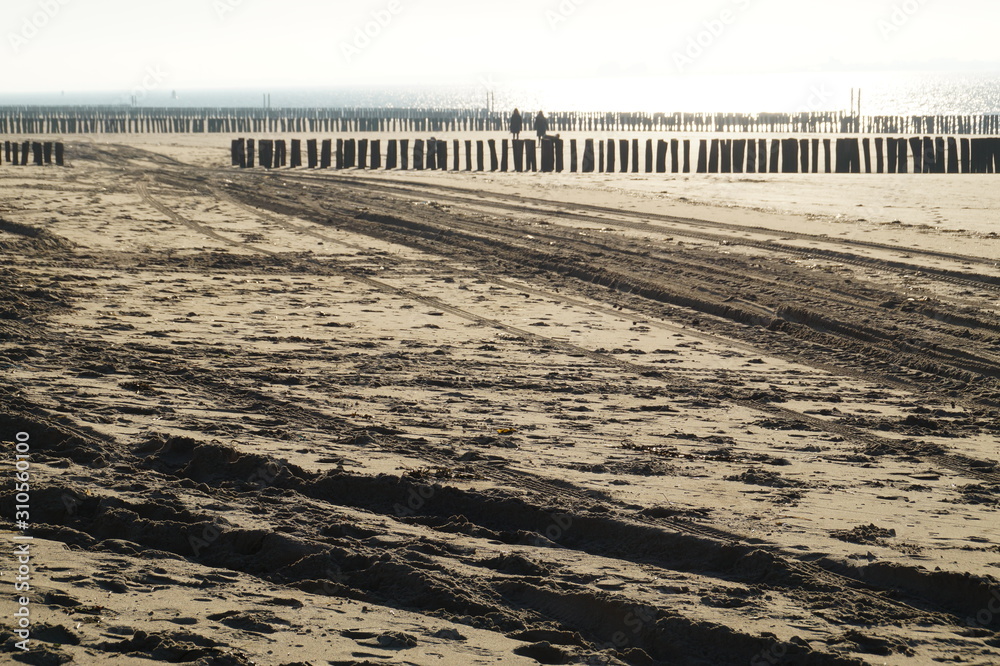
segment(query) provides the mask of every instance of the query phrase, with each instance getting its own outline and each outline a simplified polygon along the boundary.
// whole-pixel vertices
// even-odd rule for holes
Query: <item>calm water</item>
[[[271,107],[419,107],[476,109],[486,108],[488,87],[493,92],[494,108],[505,111],[517,106],[523,110],[570,111],[721,112],[778,112],[850,110],[852,89],[861,89],[861,112],[868,115],[1000,114],[1000,72],[936,73],[903,73],[865,72],[652,78],[585,79],[519,82],[483,81],[468,86],[241,90],[155,90],[139,93],[139,107],[262,107],[265,93],[269,93]],[[0,104],[130,104],[130,90],[109,92],[0,95]]]

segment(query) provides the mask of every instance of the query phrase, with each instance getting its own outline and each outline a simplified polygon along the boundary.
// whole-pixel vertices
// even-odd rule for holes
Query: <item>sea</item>
[[[0,94],[0,105],[59,105],[213,108],[419,108],[509,111],[516,107],[528,112],[682,112],[731,113],[856,111],[863,115],[965,115],[1000,114],[1000,71],[866,72],[810,72],[741,75],[639,76],[508,81],[487,77],[461,85],[397,85],[375,86],[336,85],[308,88],[261,87],[256,89],[143,89],[108,91],[64,91]]]

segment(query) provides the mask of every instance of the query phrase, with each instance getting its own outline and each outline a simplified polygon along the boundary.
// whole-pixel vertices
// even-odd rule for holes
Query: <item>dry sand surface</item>
[[[1000,469],[1000,283],[997,176],[671,176],[234,170],[228,167],[228,137],[71,138],[66,169],[0,167],[0,423],[7,461],[2,503],[8,546],[1,572],[4,658],[35,664],[680,664],[1000,664]],[[16,648],[16,538],[31,535],[30,652]],[[30,526],[17,530],[14,456],[19,432],[30,463]]]

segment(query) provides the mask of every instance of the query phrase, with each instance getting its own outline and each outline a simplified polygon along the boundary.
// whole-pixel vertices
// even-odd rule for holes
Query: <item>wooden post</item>
[[[522,172],[524,168],[524,140],[514,139],[513,142],[513,163],[515,172]]]
[[[708,161],[708,173],[719,173],[720,169],[721,143],[719,139],[712,139],[710,142]]]
[[[446,140],[437,140],[437,165],[439,170],[447,170],[448,159],[448,148]]]
[[[320,165],[321,170],[330,168],[332,163],[333,147],[332,139],[324,139],[321,144]],[[344,143],[344,168],[354,167],[356,158],[356,141],[353,139],[347,139]]]
[[[342,138],[337,138],[334,147],[333,155],[334,161],[334,167],[339,170],[344,169],[345,167],[345,140]]]
[[[368,139],[358,139],[358,169],[364,169],[368,164]]]
[[[400,166],[401,170],[405,171],[409,169],[409,139],[400,139],[399,144]]]
[[[819,173],[819,163],[820,141],[817,137],[812,140],[812,164],[811,173]]]
[[[466,167],[465,170],[468,171],[473,171],[473,159],[472,140],[465,140]],[[457,168],[458,150],[456,145],[456,166]]]
[[[393,170],[397,168],[398,164],[398,149],[399,144],[397,139],[390,139],[387,144],[386,167],[387,170]]]
[[[424,142],[421,138],[414,141],[413,162],[414,168],[417,170],[424,170]]]
[[[232,166],[240,166],[241,164],[240,156],[243,140],[244,139],[233,139],[231,142],[231,158]],[[8,148],[8,162],[9,160],[9,146]]]
[[[720,172],[730,174],[733,172],[732,157],[733,144],[732,140],[725,139],[719,141],[720,161]]]
[[[489,139],[488,144],[490,152],[490,156],[491,172],[497,171],[499,167],[498,160],[496,145],[496,139]]]
[[[656,166],[656,173],[666,173],[666,163],[668,148],[668,143],[662,139],[658,139],[656,146],[656,156],[655,160]]]
[[[584,173],[591,173],[595,171],[595,143],[593,139],[586,139],[585,142],[581,171]]]
[[[286,140],[280,139],[275,141],[275,166],[278,168],[283,168],[287,166],[287,145]]]
[[[782,173],[798,173],[798,163],[799,159],[798,152],[798,141],[795,139],[782,139],[781,142],[782,163],[781,170]],[[778,140],[773,143],[777,144]]]
[[[437,140],[433,138],[426,141],[424,155],[425,161],[424,168],[427,170],[435,170],[437,167]]]
[[[746,173],[750,173],[752,174],[757,172],[757,139],[747,139],[746,156]]]
[[[318,167],[318,156],[317,139],[307,139],[307,151],[308,169],[314,169]]]
[[[683,142],[683,158],[682,169],[684,173],[691,173],[691,140],[685,139]]]
[[[680,172],[681,165],[680,150],[681,142],[677,139],[671,139],[670,144],[670,156],[671,168],[670,166],[671,173],[675,174]]]
[[[555,170],[560,173],[564,171],[564,154],[565,150],[564,145],[564,140],[563,140],[557,136],[553,142],[553,146],[555,154]]]
[[[7,163],[11,163],[11,142],[8,140],[4,140],[4,151]]]
[[[958,142],[955,137],[948,137],[947,160],[947,164],[946,173],[953,174],[959,173],[959,159]]]
[[[945,141],[944,137],[935,137],[935,156],[934,173],[947,173],[947,165],[945,149]]]
[[[708,141],[702,138],[699,142],[699,147],[696,172],[700,174],[708,173]]]
[[[382,167],[381,150],[381,143],[379,139],[374,139],[369,142],[370,158],[370,169],[379,169]]]
[[[850,159],[848,145],[848,139],[844,138],[836,139],[836,173],[849,173],[850,169]]]
[[[509,169],[509,140],[503,139],[501,142],[501,153],[500,168],[501,172],[507,172]]]
[[[32,142],[31,146],[33,161],[34,165],[39,166],[44,166],[43,149],[41,142]]]
[[[866,137],[862,140],[863,156],[864,163],[862,172],[867,173],[871,173],[871,152],[870,139]]]
[[[800,160],[799,173],[809,173],[809,167],[810,163],[809,156],[809,139],[799,139],[799,154]]]
[[[887,164],[887,173],[892,174],[897,173],[899,157],[898,152],[898,145],[899,141],[893,137],[886,138]]]
[[[972,173],[971,166],[971,143],[969,138],[961,138],[961,154],[960,156],[961,172],[965,174]]]
[[[483,140],[476,140],[476,169],[479,173],[485,171],[485,145]]]
[[[909,167],[909,159],[907,153],[908,147],[907,140],[903,138],[897,139],[897,173],[908,173]]]
[[[578,144],[576,139],[570,139],[570,173],[576,173],[579,169],[579,161]]]
[[[747,143],[746,139],[737,139],[732,142],[732,173],[744,173],[744,166],[746,153]]]
[[[768,173],[768,160],[767,139],[760,139],[757,141],[758,147],[757,172],[760,173]]]
[[[254,168],[255,164],[255,139],[247,139],[246,145],[247,157],[247,168]]]
[[[541,172],[546,173],[554,171],[555,164],[555,142],[554,137],[547,136],[542,138],[541,143]]]
[[[629,141],[626,139],[619,139],[618,156],[618,162],[620,165],[619,169],[621,173],[627,173],[629,166]],[[609,166],[609,173],[615,170]]]
[[[61,142],[55,142],[55,160],[57,166],[64,166],[64,144]]]
[[[615,141],[609,138],[606,142],[606,168],[603,172],[610,173],[614,173],[616,169],[616,150]]]
[[[920,137],[911,137],[909,141],[909,146],[913,159],[913,173],[923,173],[923,158],[922,143]]]
[[[876,160],[875,172],[881,174],[885,173],[884,146],[884,141],[882,137],[878,137],[874,140]]]
[[[300,168],[302,165],[302,160],[301,139],[291,139],[291,147],[290,168]]]
[[[533,139],[525,140],[525,167],[526,171],[537,172],[537,142]]]

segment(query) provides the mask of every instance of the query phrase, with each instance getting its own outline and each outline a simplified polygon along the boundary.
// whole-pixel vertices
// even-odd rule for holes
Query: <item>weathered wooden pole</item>
[[[629,141],[626,139],[620,139],[618,142],[618,164],[620,164],[619,169],[621,173],[627,173],[629,165]],[[613,172],[614,168],[609,165],[609,172]]]
[[[513,163],[515,172],[522,172],[524,168],[524,140],[518,139],[514,139],[512,144],[513,148]]]
[[[759,139],[757,142],[758,146],[757,173],[768,173],[768,158],[767,139]]]
[[[800,158],[799,173],[810,173],[809,139],[799,139],[799,156]]]
[[[537,142],[533,139],[525,140],[525,170],[533,172],[537,172]]]
[[[500,168],[501,172],[507,172],[509,169],[509,154],[510,150],[509,143],[510,140],[504,139],[501,142],[501,153]]]
[[[748,139],[746,142],[746,167],[745,171],[752,174],[757,172],[757,139]]]
[[[409,169],[409,162],[410,158],[409,147],[409,139],[400,139],[399,144],[400,166],[401,170],[405,171]]]
[[[251,168],[251,169],[255,167],[255,139],[247,139],[246,144],[246,168]]]
[[[465,140],[465,146],[466,164],[465,171],[473,171],[473,157],[472,140]],[[456,145],[456,168],[457,166],[457,161],[458,149]]]
[[[685,139],[683,142],[683,156],[682,169],[683,173],[691,173],[691,140]]]
[[[368,161],[369,145],[368,139],[361,138],[357,142],[357,169],[365,169]]]
[[[64,166],[64,144],[61,142],[55,142],[55,160],[57,166]]]
[[[555,141],[554,137],[547,136],[542,138],[541,143],[541,172],[546,173],[553,172],[555,167]]]
[[[971,166],[971,143],[969,138],[961,138],[961,154],[960,156],[961,172],[967,174],[972,173]]]
[[[357,143],[354,138],[344,140],[344,168],[352,168],[356,166]],[[330,168],[332,160],[332,154],[333,152],[331,139],[323,139],[321,146],[320,168],[325,169]]]
[[[811,173],[819,173],[819,163],[820,141],[817,137],[811,140],[811,149],[812,153],[811,158]]]
[[[318,148],[316,139],[307,139],[307,153],[308,169],[314,169],[318,167]]]
[[[273,141],[265,139],[258,142],[259,158],[259,162],[260,166],[266,169],[273,169],[273,154],[274,148]]]
[[[923,155],[922,142],[919,137],[911,137],[909,143],[910,151],[913,157],[913,173],[924,173],[923,162]]]
[[[389,139],[387,144],[386,165],[386,170],[393,170],[397,168],[398,164],[398,140],[394,139]]]
[[[29,159],[30,141],[24,141],[21,145],[21,166],[27,166]]]
[[[320,145],[319,164],[319,169],[329,169],[333,162],[333,139],[324,139]],[[354,139],[350,139],[344,142],[344,151],[350,153],[350,159],[347,166],[354,166]]]
[[[959,173],[959,159],[958,142],[955,137],[948,137],[947,160],[947,166],[946,173],[953,174]]]
[[[705,139],[699,139],[699,148],[696,169],[696,173],[703,174],[708,172],[708,160],[709,162],[708,141]]]
[[[490,158],[491,172],[495,172],[499,169],[499,164],[497,152],[496,141],[495,139],[489,139],[488,143],[490,154]]]
[[[481,172],[485,172],[485,144],[483,140],[476,140],[476,171]]]
[[[732,173],[744,173],[744,167],[746,154],[747,142],[745,139],[737,139],[732,141]]]
[[[448,148],[446,140],[437,140],[437,161],[438,169],[443,170],[447,170],[448,160]]]
[[[576,173],[579,169],[579,161],[578,144],[576,139],[570,139],[570,173]]]
[[[243,139],[233,139],[231,142],[231,160],[232,166],[240,166],[241,162],[240,158],[241,146]],[[9,161],[9,154],[8,159]]]
[[[372,139],[369,144],[370,154],[370,169],[381,169],[382,165],[381,150],[381,143],[379,139]]]
[[[414,168],[417,170],[424,170],[424,142],[421,138],[414,141],[413,162]]]
[[[888,137],[886,140],[887,162],[887,173],[893,174],[897,173],[899,160],[898,149],[899,140],[893,137]]]
[[[631,148],[632,154],[632,173],[639,173],[639,146],[638,139],[633,139]]]
[[[292,139],[291,144],[290,167],[293,168],[301,168],[302,164],[302,147],[300,139]]]
[[[867,173],[872,173],[871,162],[871,147],[869,138],[865,137],[862,141],[863,163],[863,168],[862,172]]]
[[[947,165],[945,149],[945,141],[944,137],[935,137],[935,164],[934,173],[940,173],[942,174],[947,172]]]
[[[586,139],[585,142],[581,170],[584,173],[593,173],[595,170],[595,141],[592,139]]]
[[[666,140],[658,139],[656,146],[656,173],[666,173],[667,167],[666,160],[667,162],[668,144]]]
[[[884,145],[884,140],[880,137],[876,137],[874,141],[876,161],[875,170],[876,173],[881,174],[885,173]]]

